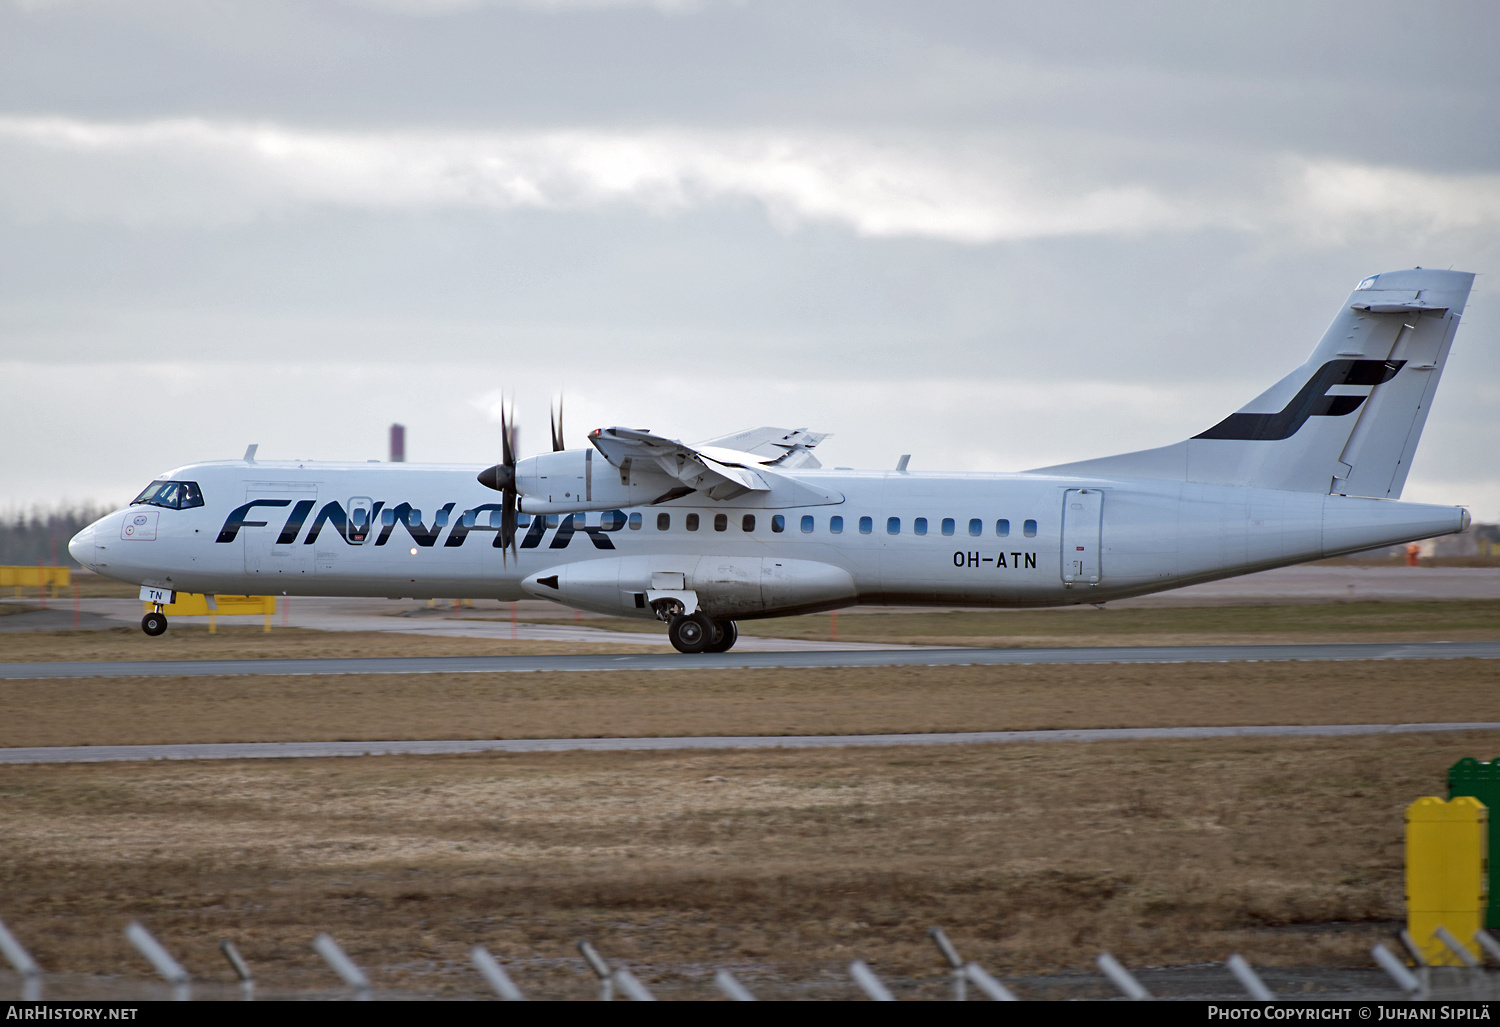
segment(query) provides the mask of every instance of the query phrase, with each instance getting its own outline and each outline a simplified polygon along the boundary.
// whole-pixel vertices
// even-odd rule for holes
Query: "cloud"
[[[714,0],[341,0],[348,6],[365,8],[384,13],[424,17],[437,17],[467,13],[486,8],[502,8],[549,13],[639,8],[646,8],[669,14],[693,13],[709,5]],[[99,6],[115,2],[115,0],[9,0],[10,4],[24,13],[37,13],[89,4]]]
[[[1182,182],[1178,155],[1164,153],[1125,172],[1089,158],[1088,142],[984,138],[874,140],[845,134],[764,130],[336,131],[196,119],[117,123],[63,118],[0,117],[0,209],[16,220],[100,221],[140,225],[240,223],[318,205],[392,211],[441,209],[599,211],[629,206],[669,217],[714,204],[756,203],[785,231],[810,223],[838,224],[863,237],[918,237],[974,244],[1065,236],[1177,232],[1209,227],[1246,231],[1287,230],[1314,243],[1500,226],[1500,175],[1451,175],[1302,157],[1202,161],[1196,177]]]
[[[0,206],[18,219],[108,220],[129,223],[232,223],[312,204],[388,209],[440,208],[577,210],[629,205],[668,215],[719,202],[755,201],[785,228],[808,222],[842,223],[864,237],[917,236],[971,243],[1087,233],[1131,231],[1179,225],[1196,216],[1149,187],[1125,181],[1060,188],[1023,162],[989,152],[955,160],[930,145],[882,144],[843,136],[756,131],[723,131],[337,132],[185,119],[132,123],[0,117],[0,149],[10,170],[0,176]]]
[[[539,11],[551,13],[637,8],[647,8],[670,14],[689,13],[700,10],[707,5],[708,0],[342,0],[351,6],[364,7],[384,12],[420,16],[440,16],[465,13],[491,7]]]
[[[1430,174],[1398,168],[1376,167],[1339,161],[1288,162],[1286,181],[1289,218],[1307,234],[1322,237],[1327,242],[1347,242],[1351,236],[1386,236],[1416,231],[1424,235],[1454,231],[1490,228],[1500,225],[1500,174]]]

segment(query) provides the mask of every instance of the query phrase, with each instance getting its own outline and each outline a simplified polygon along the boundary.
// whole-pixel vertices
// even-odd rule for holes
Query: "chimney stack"
[[[392,424],[390,428],[389,441],[389,462],[405,462],[405,426],[400,424]]]

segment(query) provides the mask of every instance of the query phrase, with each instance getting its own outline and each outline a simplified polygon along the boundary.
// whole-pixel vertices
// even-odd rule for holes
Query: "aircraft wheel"
[[[152,612],[147,614],[142,618],[141,625],[143,631],[146,635],[154,637],[162,634],[167,630],[168,624],[166,616],[159,612]]]
[[[715,621],[716,635],[714,641],[703,651],[710,652],[727,652],[733,647],[737,640],[738,634],[736,622],[729,620]]]
[[[700,612],[694,614],[675,617],[669,624],[669,641],[680,653],[693,654],[705,652],[714,640],[715,633],[713,621],[704,614]]]

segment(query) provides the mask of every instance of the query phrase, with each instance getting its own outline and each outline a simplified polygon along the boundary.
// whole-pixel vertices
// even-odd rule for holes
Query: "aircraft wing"
[[[712,448],[736,451],[740,454],[759,458],[759,463],[784,469],[821,467],[820,463],[811,452],[829,434],[812,432],[804,428],[790,430],[769,426],[749,429],[733,434],[715,438],[696,444],[699,451]]]
[[[714,500],[729,500],[753,491],[769,492],[772,486],[752,468],[760,462],[754,455],[713,448],[707,452],[642,430],[615,427],[594,430],[588,439],[610,464],[628,474],[631,464],[638,461],[646,467],[657,469],[681,483],[681,491],[674,489],[658,502],[699,490]]]

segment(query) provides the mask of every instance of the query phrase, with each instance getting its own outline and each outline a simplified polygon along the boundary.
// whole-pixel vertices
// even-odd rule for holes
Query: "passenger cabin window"
[[[688,513],[685,518],[685,526],[687,531],[697,531],[699,527],[699,515],[696,513]]]
[[[1023,533],[1025,537],[1034,537],[1037,533],[1037,522],[1033,519],[1027,519],[1023,525]]]
[[[871,516],[861,516],[858,522],[859,532],[862,534],[868,534],[872,533],[873,527],[873,521]]]
[[[643,518],[641,512],[632,512],[629,516],[628,522],[630,530],[641,530],[643,523]]]
[[[782,533],[785,529],[785,519],[783,515],[778,514],[772,516],[771,528],[773,533]]]
[[[727,530],[728,520],[727,515],[721,513],[714,516],[714,530],[721,532]]]
[[[657,531],[666,531],[670,529],[671,521],[670,513],[662,512],[657,515],[656,522]]]
[[[889,535],[896,535],[900,534],[901,528],[901,521],[899,517],[889,517],[887,521],[887,526],[886,530]]]
[[[842,533],[844,525],[843,517],[838,515],[830,516],[829,525],[829,529],[832,534],[838,534]]]
[[[1000,537],[1007,537],[1010,533],[1010,523],[1008,519],[998,519],[996,522],[996,535]]]
[[[617,510],[605,511],[601,516],[600,523],[601,528],[606,531],[617,531],[623,528],[626,522],[626,516],[623,511]]]
[[[133,500],[130,505],[151,505],[169,509],[184,509],[204,506],[200,488],[196,482],[155,480]]]
[[[923,517],[914,518],[913,527],[914,534],[921,536],[927,534],[927,519]]]
[[[955,522],[953,518],[944,518],[941,523],[941,533],[945,536],[952,536],[955,532]]]
[[[983,527],[981,518],[974,518],[969,520],[968,531],[970,536],[978,536],[982,534]]]
[[[802,515],[800,523],[800,530],[804,533],[811,533],[814,531],[815,523],[813,515]]]
[[[756,520],[755,515],[747,514],[742,517],[742,530],[745,532],[754,532],[756,524]]]

